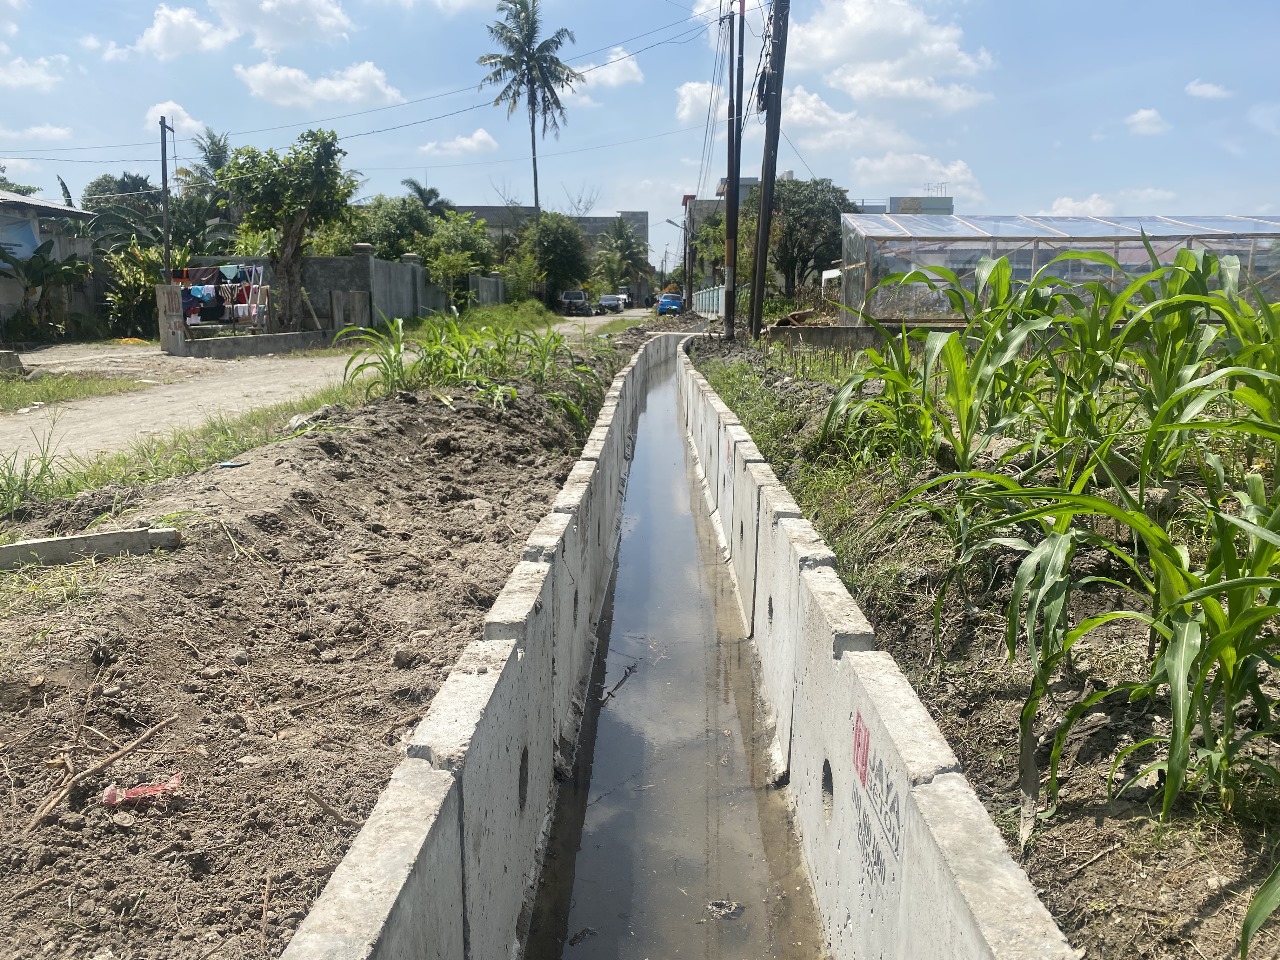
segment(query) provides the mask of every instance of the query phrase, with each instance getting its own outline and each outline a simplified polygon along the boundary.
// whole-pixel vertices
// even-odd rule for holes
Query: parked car
[[[575,315],[592,316],[593,312],[584,290],[568,290],[561,293],[559,300],[559,305],[562,312],[567,315]]]
[[[632,305],[632,299],[628,291],[624,290],[619,290],[616,295],[621,302],[623,308],[630,308]]]
[[[668,293],[662,295],[658,302],[657,309],[658,317],[667,314],[678,314],[683,312],[683,300],[680,294]]]
[[[600,307],[604,310],[613,313],[620,313],[624,307],[623,302],[620,296],[611,294],[605,294],[600,297]]]

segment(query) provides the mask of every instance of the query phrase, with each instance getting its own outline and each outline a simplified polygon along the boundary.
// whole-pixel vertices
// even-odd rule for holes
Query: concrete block
[[[799,654],[791,753],[791,781],[803,851],[814,881],[815,895],[837,960],[875,956],[913,958],[919,954],[899,951],[906,931],[901,926],[903,912],[909,905],[921,912],[912,922],[923,926],[938,908],[917,899],[910,880],[919,837],[911,825],[913,787],[959,767],[954,755],[889,654],[880,651],[856,651],[833,656],[834,647],[851,645],[848,638],[836,644],[833,632],[807,638]],[[820,621],[845,619],[855,632],[862,617],[844,612],[832,586],[810,576],[807,606]],[[850,636],[869,643],[869,629]],[[946,951],[954,949],[951,941],[939,941]]]
[[[735,454],[734,485],[735,519],[737,530],[731,532],[732,547],[731,558],[745,623],[750,636],[754,631],[754,607],[758,545],[758,526],[761,513],[761,491],[767,487],[775,492],[773,503],[779,504],[790,500],[784,513],[789,516],[801,516],[800,512],[767,464],[748,460],[744,450],[741,455]]]
[[[83,534],[72,536],[21,541],[0,547],[0,570],[11,570],[29,564],[51,565],[75,562],[90,557],[107,557],[125,554],[144,554],[156,549],[175,549],[181,545],[182,537],[175,528],[144,528]]]
[[[516,948],[521,909],[537,875],[553,789],[552,577],[548,564],[521,561],[486,617],[483,640],[469,644],[409,741],[409,755],[455,775],[461,788],[463,885],[469,959],[507,957]]]
[[[904,876],[910,899],[903,897],[897,918],[899,957],[926,960],[950,958],[1078,960],[1080,954],[1073,950],[1034,891],[1025,873],[1014,862],[993,823],[963,775],[949,772],[913,789],[904,845],[910,855]]]
[[[776,488],[764,488],[764,509],[769,511],[758,521],[757,581],[753,615],[754,637],[761,664],[762,681],[773,712],[776,736],[776,762],[780,773],[789,769],[792,726],[792,713],[798,650],[804,630],[800,591],[800,578],[803,571],[817,567],[834,567],[834,557],[808,521],[800,517],[788,517],[790,496],[783,498],[780,505],[772,500],[779,495]]]
[[[615,517],[603,515],[600,508],[613,498],[600,492],[601,476],[595,461],[579,461],[574,465],[564,486],[553,502],[552,511],[571,515],[583,552],[583,562],[587,575],[587,586],[593,595],[607,582],[611,569],[607,564],[611,559],[609,543],[615,522]]]
[[[464,955],[462,871],[459,792],[453,776],[421,760],[407,759],[400,764],[356,838],[283,954],[284,960],[456,960]]]
[[[763,459],[747,431],[738,424],[730,424],[723,431],[721,448],[718,453],[721,463],[719,487],[717,494],[717,508],[731,557],[745,548],[745,525],[739,517],[736,498],[739,485],[737,476],[747,463],[763,463]],[[752,499],[743,503],[743,509],[754,511],[758,505]]]

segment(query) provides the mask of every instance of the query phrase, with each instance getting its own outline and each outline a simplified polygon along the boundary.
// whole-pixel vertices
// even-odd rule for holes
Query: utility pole
[[[172,280],[169,205],[170,195],[168,177],[167,133],[174,133],[174,128],[166,122],[166,118],[162,115],[159,120],[161,147],[162,179],[162,219],[163,229],[164,275],[166,284]]]
[[[744,74],[745,0],[739,0],[735,77],[731,77],[728,104],[729,127],[728,132],[728,174],[726,182],[725,224],[726,232],[724,317],[726,338],[731,341],[735,338],[738,240],[742,125],[739,114],[744,112],[743,85]],[[730,62],[734,61],[734,13],[731,6],[728,16],[729,24]]]
[[[751,293],[750,314],[750,331],[753,338],[761,336],[763,303],[766,273],[768,268],[768,243],[771,227],[782,104],[782,94],[789,16],[790,0],[776,0],[774,8],[769,65],[763,77],[760,95],[760,107],[766,115],[766,128],[761,180],[760,206]]]

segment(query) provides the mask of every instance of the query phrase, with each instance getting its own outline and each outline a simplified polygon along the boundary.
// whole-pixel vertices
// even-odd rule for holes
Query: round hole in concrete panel
[[[771,623],[774,615],[772,598],[773,597],[769,596],[767,602],[767,616],[770,623]]]
[[[824,759],[822,777],[822,798],[825,823],[830,824],[832,818],[834,803],[834,788],[832,771],[829,760]]]
[[[524,811],[527,801],[528,781],[529,771],[528,749],[526,745],[522,750],[520,762],[518,785],[518,798],[520,812]]]

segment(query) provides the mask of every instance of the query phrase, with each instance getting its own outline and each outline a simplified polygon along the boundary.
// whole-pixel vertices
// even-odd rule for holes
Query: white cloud
[[[910,0],[825,0],[812,19],[793,25],[788,64],[800,69],[830,69],[826,81],[856,99],[903,99],[923,101],[948,112],[968,108],[990,98],[989,94],[946,78],[969,78],[992,67],[992,58],[984,48],[972,53],[963,48],[964,32],[958,25],[941,23]]]
[[[158,132],[159,119],[163,116],[168,124],[174,128],[176,135],[181,136],[195,135],[203,132],[206,124],[202,121],[193,118],[186,109],[174,101],[170,100],[152,105],[145,113],[144,127],[149,132]]]
[[[946,161],[919,153],[890,152],[878,157],[857,157],[852,164],[854,194],[871,193],[868,187],[887,190],[895,195],[911,195],[919,192],[926,183],[946,182],[951,195],[964,203],[976,204],[985,200],[979,181],[967,163],[961,160]]]
[[[644,75],[634,57],[630,57],[623,47],[614,47],[608,53],[602,65],[590,64],[577,68],[583,75],[583,80],[577,83],[572,90],[561,93],[562,100],[576,108],[601,106],[600,102],[591,96],[589,91],[619,87],[629,83],[643,83]]]
[[[1060,216],[1109,216],[1115,213],[1115,203],[1101,194],[1096,192],[1080,200],[1065,196],[1056,198],[1052,203],[1049,209],[1039,211],[1039,215]]]
[[[96,36],[92,34],[88,34],[79,38],[78,43],[84,50],[94,51],[101,49],[103,45],[101,40]]]
[[[1219,84],[1203,81],[1198,78],[1189,82],[1184,88],[1186,93],[1190,96],[1203,99],[1223,99],[1233,96],[1232,92]]]
[[[460,135],[448,141],[432,141],[419,148],[424,155],[438,157],[453,157],[491,152],[498,148],[498,144],[484,128],[479,128],[469,135]]]
[[[41,168],[39,164],[28,160],[0,157],[0,166],[4,167],[7,175],[14,175],[29,174],[37,171]]]
[[[319,41],[344,39],[355,26],[338,0],[207,0],[214,19],[207,19],[192,7],[171,7],[162,2],[155,10],[152,22],[132,45],[120,46],[113,41],[104,46],[103,59],[111,61],[125,60],[131,53],[145,53],[166,61],[196,51],[210,52],[222,50],[245,35],[251,36],[253,47],[270,55],[289,45]],[[84,41],[102,45],[95,36],[81,41],[88,49],[98,49]]]
[[[319,41],[345,40],[355,25],[345,11],[340,0],[208,0],[210,6],[221,18],[226,27],[239,28],[253,36],[255,47],[269,55],[288,46]]]
[[[1148,136],[1160,135],[1171,129],[1171,125],[1153,108],[1141,108],[1126,117],[1124,121],[1133,135]]]
[[[29,61],[22,57],[18,57],[5,63],[0,63],[0,88],[32,88],[39,91],[50,91],[62,78],[60,71],[69,62],[65,55],[54,55]]]
[[[1275,136],[1280,136],[1280,103],[1258,103],[1249,108],[1246,114],[1247,121],[1258,131]]]
[[[872,150],[904,150],[914,144],[909,136],[889,124],[872,117],[861,115],[856,111],[841,112],[825,101],[820,95],[810,92],[800,84],[785,93],[782,118],[783,129],[798,140],[798,146],[804,149],[848,148],[853,147]]]
[[[1055,198],[1049,209],[1039,211],[1039,215],[1066,216],[1099,216],[1151,214],[1166,213],[1168,204],[1178,196],[1172,191],[1162,188],[1142,187],[1123,189],[1109,195],[1095,192],[1079,200],[1066,196]]]
[[[397,103],[405,100],[399,90],[390,85],[384,72],[368,60],[314,79],[301,69],[279,65],[269,60],[250,67],[237,64],[234,68],[235,75],[244,82],[252,95],[278,106],[305,107],[320,102],[364,103],[369,102]]]
[[[706,121],[708,106],[713,94],[712,83],[705,81],[691,81],[681,84],[675,91],[677,96],[676,119],[682,124],[689,125]]]
[[[584,85],[590,87],[617,87],[630,83],[643,83],[644,75],[634,57],[629,55],[624,47],[614,47],[608,52],[602,65],[589,64],[578,69],[584,76]]]
[[[41,124],[18,130],[11,129],[0,126],[0,139],[15,140],[22,142],[33,141],[64,141],[70,138],[72,134],[72,129],[68,127],[61,127],[48,124]]]
[[[131,49],[137,52],[150,54],[160,60],[169,60],[188,55],[193,51],[216,51],[225,47],[239,36],[239,31],[224,24],[220,27],[200,17],[194,9],[187,7],[171,8],[162,3],[156,9],[152,24],[146,28]],[[121,49],[116,47],[112,54]]]

